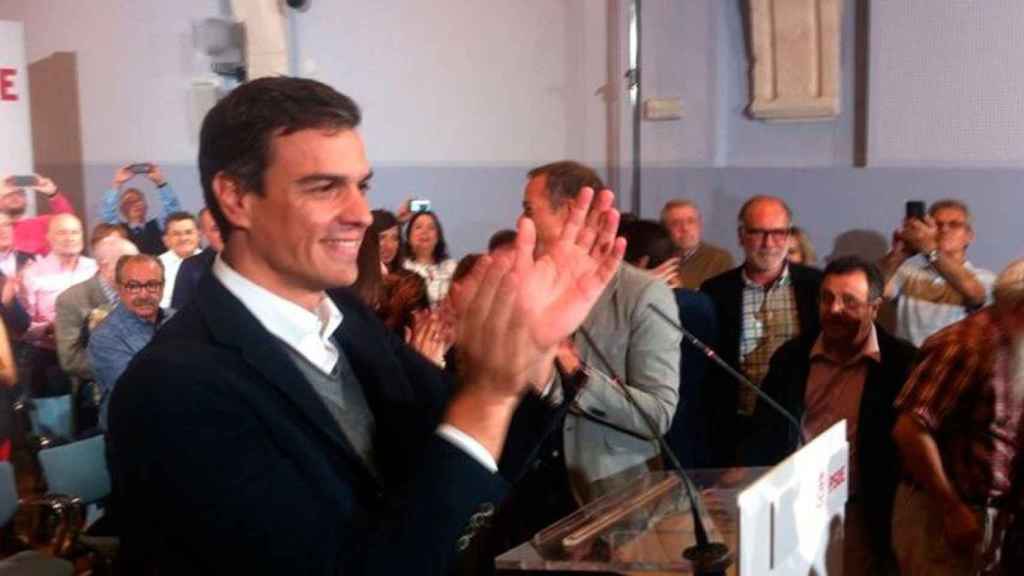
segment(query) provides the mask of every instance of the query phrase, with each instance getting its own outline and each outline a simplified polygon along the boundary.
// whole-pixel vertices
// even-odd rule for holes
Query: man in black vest
[[[782,199],[770,196],[754,196],[741,207],[738,219],[738,238],[746,258],[740,266],[705,281],[700,289],[711,297],[719,323],[719,352],[722,359],[759,386],[767,372],[771,355],[786,341],[799,335],[816,334],[819,329],[816,303],[822,273],[815,269],[787,263],[786,255],[793,222],[792,212]],[[703,396],[707,400],[709,429],[708,434],[711,465],[725,467],[741,464],[742,445],[752,431],[751,417],[757,405],[755,393],[737,383],[721,369],[714,368],[708,375]]]

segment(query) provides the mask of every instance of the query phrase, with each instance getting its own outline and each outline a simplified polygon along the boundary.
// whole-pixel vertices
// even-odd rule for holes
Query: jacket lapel
[[[229,292],[213,274],[206,274],[202,280],[196,298],[202,315],[213,338],[221,345],[239,350],[244,360],[283,395],[302,416],[309,419],[328,441],[354,461],[367,478],[374,478],[365,463],[344,435],[318,395],[283,347],[236,297]]]

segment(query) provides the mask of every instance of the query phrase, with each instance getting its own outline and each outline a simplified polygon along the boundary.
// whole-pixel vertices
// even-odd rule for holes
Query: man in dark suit
[[[757,386],[767,373],[771,355],[787,340],[803,334],[817,334],[819,325],[816,302],[822,274],[816,269],[787,263],[786,253],[793,220],[790,208],[779,198],[768,196],[754,196],[741,207],[738,219],[738,238],[745,254],[745,261],[738,267],[707,280],[700,289],[712,298],[719,325],[719,354],[724,361],[742,373]],[[708,375],[704,396],[708,408],[710,463],[715,466],[727,467],[739,464],[742,445],[751,431],[751,418],[757,403],[755,393],[734,381],[725,371],[714,367]]]
[[[515,258],[485,258],[452,294],[457,313],[461,380],[456,390],[430,364],[392,336],[354,297],[327,298],[324,290],[353,283],[359,246],[371,219],[365,196],[371,175],[359,131],[360,112],[354,101],[311,79],[261,78],[237,88],[209,112],[201,130],[199,164],[205,198],[224,236],[225,248],[199,286],[194,302],[174,317],[131,363],[112,394],[109,416],[112,468],[122,508],[122,553],[132,573],[381,574],[444,574],[452,570],[489,520],[506,487],[496,470],[514,413],[541,407],[536,376],[562,341],[581,323],[617,269],[625,246],[613,236],[619,219],[609,191],[600,192],[587,219],[593,193],[582,192],[560,241],[541,259],[533,260],[535,234],[532,222],[523,218]]]
[[[13,341],[27,329],[30,322],[29,316],[17,298],[20,280],[18,274],[24,267],[32,261],[32,254],[14,249],[14,223],[10,216],[0,211],[0,315],[5,323],[8,335]]]
[[[769,372],[763,383],[763,390],[800,420],[808,440],[845,418],[850,446],[851,491],[846,513],[844,572],[850,574],[888,573],[896,566],[890,550],[890,527],[894,497],[900,468],[897,450],[890,434],[897,415],[893,402],[909,375],[917,350],[910,342],[891,336],[874,323],[885,290],[881,274],[874,265],[854,256],[833,260],[825,269],[821,289],[819,312],[822,329],[820,335],[804,334],[782,345],[772,357]],[[745,463],[752,465],[775,465],[798,448],[798,431],[778,413],[762,403],[755,414],[756,431]]]
[[[180,310],[192,299],[201,280],[210,270],[217,255],[223,248],[223,243],[218,226],[208,208],[203,208],[198,215],[199,228],[201,236],[206,239],[207,245],[200,253],[187,258],[180,264],[174,284],[170,307],[175,310]]]

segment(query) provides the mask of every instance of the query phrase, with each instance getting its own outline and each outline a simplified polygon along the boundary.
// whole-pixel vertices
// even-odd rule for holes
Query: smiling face
[[[199,241],[198,229],[194,220],[190,218],[181,219],[167,222],[164,238],[164,242],[167,248],[173,251],[178,257],[183,259],[193,255],[198,247]]]
[[[436,222],[432,214],[424,213],[415,217],[410,223],[409,240],[410,248],[416,260],[434,262],[434,252],[439,240],[439,234]]]
[[[146,218],[148,209],[147,203],[143,194],[138,189],[128,188],[122,195],[120,203],[120,209],[122,214],[127,221],[134,224],[140,224],[144,222]]]
[[[219,203],[234,228],[225,245],[225,259],[238,271],[261,286],[304,307],[312,308],[319,302],[325,289],[353,284],[357,277],[357,258],[363,235],[372,221],[365,196],[371,174],[360,135],[356,130],[331,131],[308,129],[272,138],[270,162],[263,175],[263,194],[242,190],[237,182],[222,174],[215,178],[214,185]]]
[[[59,256],[77,256],[81,254],[83,249],[83,234],[81,222],[75,216],[68,214],[59,214],[51,218],[49,224],[47,238],[53,253]]]
[[[763,199],[752,203],[748,206],[739,231],[739,241],[745,253],[745,265],[750,273],[773,274],[780,272],[786,259],[791,226],[790,219],[783,205],[772,199]]]

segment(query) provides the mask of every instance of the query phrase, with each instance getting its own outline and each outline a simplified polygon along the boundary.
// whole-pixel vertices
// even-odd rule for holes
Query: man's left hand
[[[54,182],[49,178],[37,175],[38,183],[34,188],[46,196],[51,198],[57,194],[57,188]]]
[[[914,251],[920,253],[927,253],[937,248],[937,227],[934,221],[930,216],[926,216],[923,220],[915,218],[908,219],[904,222],[904,226],[900,234],[903,241]]]

